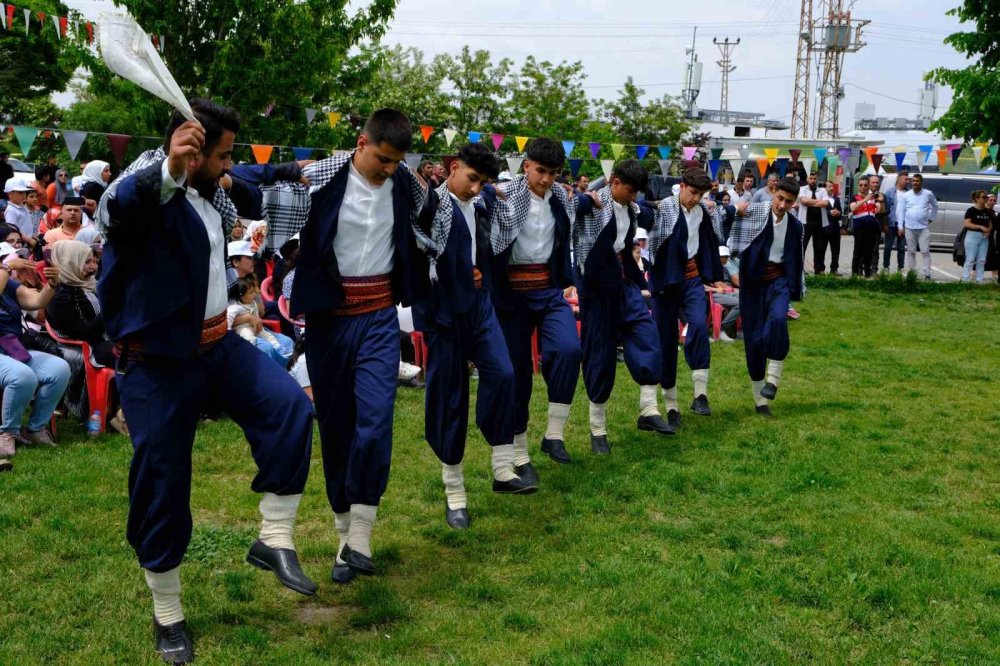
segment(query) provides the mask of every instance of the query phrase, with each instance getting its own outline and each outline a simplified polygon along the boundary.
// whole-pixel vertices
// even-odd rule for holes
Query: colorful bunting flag
[[[751,151],[750,146],[743,147],[741,146],[738,150],[741,162],[745,162],[749,159]]]
[[[309,147],[292,147],[292,152],[294,157],[296,161],[301,161],[310,159],[314,153],[314,149]]]
[[[434,128],[432,126],[422,125],[421,124],[420,129],[421,133],[424,143],[427,144],[432,136]]]
[[[610,180],[612,171],[614,167],[614,160],[610,159],[604,159],[600,161],[602,170],[604,174],[606,180]]]
[[[977,165],[981,166],[983,158],[984,153],[984,149],[982,145],[977,145],[972,147],[973,155]]]
[[[790,164],[790,158],[783,158],[785,157],[776,159],[776,165],[778,173],[780,178],[784,178],[787,173],[789,162]]]
[[[14,126],[13,129],[19,145],[24,156],[28,157],[34,142],[39,133],[38,129],[32,127],[20,126]]]
[[[576,144],[572,141],[563,141],[562,144],[565,154],[568,158],[571,154]]]
[[[838,150],[838,154],[840,162],[846,164],[850,160],[851,156],[851,149],[847,147],[843,147]]]
[[[251,144],[251,149],[257,164],[265,164],[269,162],[274,147],[269,145],[265,145]]]
[[[610,144],[611,151],[615,159],[619,159],[624,149],[624,144]]]
[[[596,142],[592,142],[588,144],[592,157],[596,159],[601,147],[601,144]]]
[[[495,134],[491,134],[491,139],[495,149],[495,151],[499,151],[500,146],[503,142],[506,135],[500,134],[493,133]]]
[[[30,23],[31,9],[22,9],[23,13],[25,26],[25,33],[26,37],[29,33]]]
[[[410,171],[416,173],[419,169],[419,167],[423,159],[423,154],[417,153],[406,153],[404,157],[405,162]]]
[[[869,162],[872,162],[872,157],[876,154],[878,150],[878,146],[869,146],[862,149],[867,158]]]
[[[69,130],[69,131],[62,131],[63,138],[66,144],[71,160],[76,160],[78,154],[84,142],[88,136],[86,132]]]
[[[696,146],[684,146],[683,149],[684,160],[689,160],[693,159],[698,149]]]
[[[769,162],[767,158],[763,158],[756,160],[756,162],[760,178],[763,178],[769,166]]]
[[[117,166],[121,167],[124,161],[125,153],[132,137],[130,135],[114,134],[109,134],[107,137],[110,149]]]
[[[670,174],[669,173],[673,160],[663,159],[658,161],[661,171],[662,175],[666,176]]]
[[[479,143],[482,136],[482,132],[469,131],[467,134],[470,143]]]
[[[305,112],[307,124],[311,124],[315,118],[318,113],[318,109],[309,108],[305,108]]]
[[[515,140],[518,152],[524,152],[524,149],[528,141],[528,137],[519,136],[515,136]]]
[[[779,148],[765,148],[764,153],[767,158],[769,165],[774,163],[777,158],[779,152]]]
[[[949,155],[949,150],[946,148],[942,148],[935,151],[937,158],[937,162],[939,170],[943,171],[947,166],[947,162]]]
[[[817,148],[813,151],[817,166],[821,166],[823,161],[826,159],[828,152],[827,148]]]
[[[815,158],[802,158],[801,162],[805,171],[807,175],[812,173],[815,162]]]
[[[0,22],[4,29],[8,29],[8,20],[12,20],[12,18],[14,7],[13,5],[7,5],[3,3],[0,3]]]
[[[510,157],[506,159],[506,160],[510,174],[513,176],[517,175],[524,160],[524,158],[520,157]]]
[[[658,146],[658,150],[663,160],[668,160],[672,151],[672,147],[664,146]]]
[[[925,158],[929,157],[931,153],[934,149],[933,145],[918,145],[919,151],[925,154]]]
[[[869,156],[870,161],[875,173],[876,173],[877,175],[883,160],[883,155],[875,153]]]
[[[443,131],[445,138],[447,147],[450,147],[457,135],[457,131],[453,129],[448,128],[444,128]]]
[[[899,171],[903,169],[904,164],[906,156],[906,151],[901,151],[899,152],[895,152],[894,155],[895,158],[897,171]]]
[[[330,126],[333,127],[341,120],[342,114],[338,112],[328,112],[328,121]]]
[[[708,166],[710,178],[713,180],[717,179],[718,172],[722,164],[722,160],[716,158],[708,160]]]
[[[577,178],[581,167],[582,167],[583,159],[576,158],[568,160],[570,167],[572,176],[575,180]]]
[[[952,161],[952,165],[956,164],[963,149],[962,145],[957,147],[950,149]]]
[[[799,149],[789,149],[789,153],[793,162],[798,162],[802,151]]]
[[[928,155],[930,154],[922,151],[916,153],[918,171],[922,172]]]
[[[711,159],[716,160],[720,159],[724,148],[711,148],[710,151],[711,155]]]
[[[637,145],[637,155],[640,160],[644,159],[647,154],[649,150],[649,145]]]
[[[988,152],[994,164],[998,163],[997,162],[998,156],[998,151],[1000,151],[1000,145],[997,144],[989,145]]]

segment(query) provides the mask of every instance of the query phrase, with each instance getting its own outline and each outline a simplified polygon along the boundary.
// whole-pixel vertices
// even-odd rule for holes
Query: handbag
[[[956,264],[963,267],[965,263],[965,240],[968,229],[963,227],[960,233],[956,237],[954,243],[952,256]]]

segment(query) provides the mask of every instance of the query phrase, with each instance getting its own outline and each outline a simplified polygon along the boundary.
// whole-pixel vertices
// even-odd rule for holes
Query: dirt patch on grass
[[[782,548],[788,543],[788,539],[786,537],[779,535],[775,535],[765,540],[767,543],[777,548]]]
[[[339,621],[361,610],[361,607],[350,605],[338,605],[326,606],[314,604],[302,605],[296,612],[295,617],[300,624],[316,625],[327,624]]]

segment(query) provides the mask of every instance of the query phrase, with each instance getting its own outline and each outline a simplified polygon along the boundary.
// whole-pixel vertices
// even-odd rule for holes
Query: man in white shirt
[[[825,270],[825,258],[828,241],[828,227],[830,223],[828,212],[832,202],[825,188],[819,187],[817,173],[810,173],[807,178],[807,184],[802,186],[799,192],[797,217],[804,225],[804,252],[811,239],[813,243],[814,269],[815,274],[822,274]]]
[[[911,179],[912,190],[897,196],[896,214],[899,238],[905,236],[907,263],[909,270],[916,271],[916,251],[919,249],[923,257],[922,277],[929,280],[932,276],[929,224],[935,221],[938,211],[938,203],[932,191],[922,188],[922,175],[914,174]]]
[[[107,208],[110,215],[99,294],[108,333],[121,346],[117,383],[134,448],[129,477],[130,505],[127,536],[138,557],[153,597],[156,647],[164,661],[186,664],[195,658],[181,606],[179,568],[191,536],[191,452],[198,418],[211,398],[242,427],[258,467],[251,489],[264,494],[260,502],[262,521],[259,540],[250,548],[247,562],[273,572],[284,586],[308,596],[318,589],[301,571],[292,539],[295,517],[308,472],[311,449],[312,411],[308,400],[286,372],[226,327],[225,241],[221,216],[211,203],[221,175],[230,167],[233,142],[240,123],[236,112],[206,100],[191,100],[197,121],[187,121],[176,111],[166,133],[167,157],[127,176],[109,196]]]

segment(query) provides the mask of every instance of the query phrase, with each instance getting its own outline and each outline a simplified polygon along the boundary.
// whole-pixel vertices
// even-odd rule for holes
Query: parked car
[[[35,180],[35,174],[33,165],[29,164],[17,159],[9,157],[7,161],[9,165],[13,168],[14,174],[14,178],[27,180],[27,182],[31,182]]]

